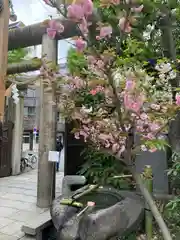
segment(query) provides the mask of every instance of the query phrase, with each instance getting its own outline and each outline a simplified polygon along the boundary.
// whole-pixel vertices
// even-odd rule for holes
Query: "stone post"
[[[39,139],[39,154],[38,173],[37,196],[37,206],[43,208],[49,207],[55,194],[55,163],[48,162],[48,157],[49,151],[55,150],[55,140],[56,134],[55,130],[56,126],[55,127],[56,121],[56,107],[51,103],[55,101],[55,96],[53,91],[46,91],[46,87],[41,80],[40,93],[40,116]],[[57,41],[51,39],[45,34],[42,40],[42,56],[46,55],[47,60],[57,63]]]
[[[19,98],[19,102],[15,105],[14,103],[14,124],[13,135],[12,154],[12,175],[16,175],[20,173],[20,165],[22,149],[23,131],[24,113],[24,99],[21,95]]]

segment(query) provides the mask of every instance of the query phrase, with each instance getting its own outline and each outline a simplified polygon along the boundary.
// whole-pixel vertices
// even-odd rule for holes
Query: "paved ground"
[[[37,185],[36,187],[37,179],[37,170],[32,170],[34,171],[27,172],[18,176],[13,176],[5,178],[0,178],[0,240],[19,240],[17,239],[26,240],[34,239],[25,237],[21,230],[21,226],[30,220],[35,218],[42,213],[49,210],[47,209],[41,209],[36,206],[36,199]],[[56,192],[60,192],[61,188],[61,184],[63,173],[57,173],[56,184]]]

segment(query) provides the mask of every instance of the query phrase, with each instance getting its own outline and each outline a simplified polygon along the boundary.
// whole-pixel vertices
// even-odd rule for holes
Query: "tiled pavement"
[[[25,223],[46,211],[49,209],[41,209],[36,207],[37,177],[37,169],[29,172],[22,174],[18,176],[13,176],[4,178],[0,178],[0,240],[19,240],[17,239],[26,240],[34,240],[34,238],[26,237],[21,230],[21,228]],[[63,173],[58,172],[56,178],[56,192],[60,193],[61,189],[61,185]]]

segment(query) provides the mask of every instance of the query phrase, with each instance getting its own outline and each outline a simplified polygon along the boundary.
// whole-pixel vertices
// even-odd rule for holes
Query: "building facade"
[[[36,87],[36,89],[32,89],[28,88],[24,93],[24,126],[23,143],[23,147],[24,145],[26,150],[33,150],[34,146],[32,145],[36,145],[38,144],[39,136],[39,111],[40,95],[40,91],[39,87]],[[64,131],[65,126],[64,121],[61,117],[59,113],[57,111],[57,131],[61,136]],[[28,58],[39,57],[36,55],[40,55],[42,54],[37,51],[37,47],[39,46],[29,47],[28,57],[27,55]],[[21,22],[14,22],[16,23],[9,24],[9,29],[11,29],[20,28],[26,26]],[[65,75],[67,73],[66,64],[67,63],[62,63],[58,66],[60,66],[60,70],[61,74]],[[37,134],[33,134],[34,130],[36,130]]]
[[[23,143],[29,145],[29,149],[33,151],[33,145],[38,144],[39,136],[39,121],[40,113],[39,109],[40,103],[40,88],[36,86],[36,89],[32,89],[28,88],[24,95],[24,128]],[[64,134],[65,124],[64,120],[61,116],[59,112],[57,112],[57,134],[60,135]],[[66,64],[64,63],[59,65],[61,74],[65,75],[67,71],[66,68]],[[37,133],[34,137],[33,131],[37,129]]]
[[[39,88],[34,89],[30,89],[28,88],[24,94],[24,129],[23,140],[23,144],[28,144],[31,151],[33,148],[33,144],[37,144],[38,142],[38,130],[39,126],[38,122],[39,116],[38,117],[39,99]],[[36,128],[37,130],[36,138],[34,140],[33,132]]]

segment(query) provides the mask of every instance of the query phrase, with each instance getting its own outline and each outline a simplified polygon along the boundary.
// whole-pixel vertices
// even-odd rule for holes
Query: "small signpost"
[[[33,129],[33,145],[34,147],[36,143],[37,133],[37,128],[35,126]]]
[[[36,137],[37,133],[37,128],[35,126],[33,129],[33,133]]]
[[[49,151],[48,157],[48,161],[53,162],[54,162],[58,163],[59,161],[60,153],[57,151]]]

